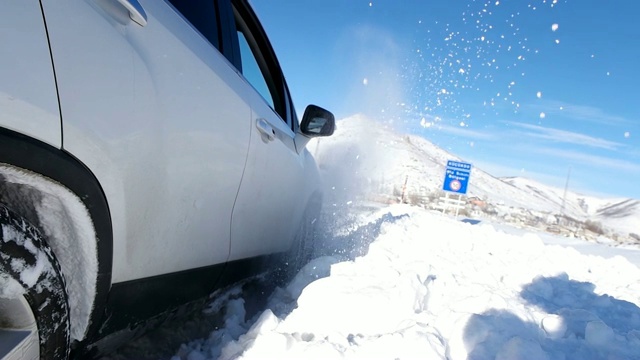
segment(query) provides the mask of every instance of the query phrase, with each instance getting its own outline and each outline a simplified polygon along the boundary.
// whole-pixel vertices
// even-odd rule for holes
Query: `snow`
[[[13,196],[4,200],[16,207],[26,204],[34,204],[38,223],[34,224],[39,226],[45,233],[49,245],[56,255],[58,261],[66,277],[66,289],[69,299],[72,340],[79,340],[83,338],[88,326],[96,290],[97,262],[96,237],[92,222],[87,210],[81,201],[66,188],[50,179],[6,165],[0,164],[0,174],[5,186],[11,186],[15,191],[5,192]],[[29,284],[37,279],[38,273],[25,271],[21,274],[25,283]],[[84,269],[77,272],[73,269]],[[14,291],[13,295],[19,294]]]
[[[273,290],[264,309],[248,319],[242,292],[236,291],[237,297],[214,307],[224,314],[224,326],[212,332],[208,338],[183,344],[171,360],[193,359],[419,359],[640,359],[640,247],[636,244],[622,244],[603,235],[595,241],[557,235],[541,229],[511,225],[502,218],[479,218],[471,224],[421,206],[394,204],[400,197],[384,196],[404,182],[407,192],[424,191],[440,186],[445,159],[458,159],[422,139],[397,134],[387,127],[358,116],[340,123],[335,136],[309,146],[316,155],[327,186],[322,242],[317,245],[315,258],[284,287]],[[472,192],[502,205],[503,211],[512,211],[508,206],[528,206],[546,212],[551,221],[557,221],[553,211],[559,208],[557,189],[519,179],[499,180],[474,167]],[[589,217],[622,202],[571,195],[567,197],[566,212]],[[637,223],[638,215],[629,210],[620,217],[622,223]]]
[[[539,236],[525,233],[521,235],[508,234],[488,225],[470,225],[430,211],[403,205],[396,205],[369,212],[363,210],[357,226],[349,232],[353,238],[348,243],[370,244],[365,255],[344,261],[337,256],[317,258],[306,266],[286,288],[276,290],[269,301],[269,307],[255,318],[245,320],[241,298],[232,302],[226,308],[226,329],[217,330],[217,338],[227,340],[185,345],[174,359],[333,358],[369,359],[373,358],[486,359],[634,358],[640,351],[640,298],[640,269],[622,256],[607,258],[583,254],[570,247],[545,244]],[[291,313],[281,311],[293,305]]]
[[[10,299],[15,298],[24,294],[25,290],[19,282],[15,280],[8,274],[0,270],[0,298]],[[16,238],[16,242],[20,241],[24,243],[23,236],[15,237],[16,233],[12,228],[2,225],[2,239],[11,239]],[[23,264],[17,264],[12,262],[11,266],[13,271],[20,272],[27,267]],[[25,276],[25,277],[20,280],[31,287],[35,282]]]
[[[5,270],[19,275],[19,278],[14,279],[10,274],[6,273],[0,269],[0,298],[13,299],[26,293],[25,289],[29,289],[38,286],[47,286],[48,284],[38,284],[38,281],[48,282],[48,275],[53,273],[53,270],[45,252],[40,249],[35,245],[30,237],[25,236],[23,232],[17,230],[13,224],[1,224],[2,240],[5,243],[14,243],[28,251],[34,260],[28,262],[21,258],[13,258],[9,255],[0,251],[0,257],[4,259],[11,259],[8,263],[10,269]]]
[[[25,248],[34,256],[35,260],[34,264],[28,264],[22,259],[12,258],[9,264],[12,271],[20,275],[20,282],[28,288],[33,287],[44,273],[51,271],[46,256],[43,252],[38,250],[31,240],[27,238],[21,233],[17,232],[14,228],[7,225],[2,225],[2,231],[4,242],[12,241]],[[22,294],[23,292],[13,293],[15,294]],[[7,297],[14,294],[8,293]]]
[[[16,281],[7,274],[0,271],[0,298],[10,299],[15,298],[24,294],[25,292],[24,288]]]

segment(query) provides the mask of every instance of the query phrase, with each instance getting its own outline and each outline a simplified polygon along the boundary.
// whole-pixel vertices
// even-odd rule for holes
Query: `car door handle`
[[[263,141],[267,142],[272,141],[275,139],[275,131],[271,125],[264,119],[260,118],[262,119],[257,119],[256,124],[256,126],[258,130],[261,134]]]
[[[120,4],[128,10],[130,18],[135,22],[144,27],[147,23],[147,17],[146,13],[141,5],[138,0],[117,0]]]

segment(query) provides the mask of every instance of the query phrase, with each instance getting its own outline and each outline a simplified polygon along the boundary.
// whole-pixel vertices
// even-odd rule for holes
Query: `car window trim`
[[[219,40],[221,47],[221,52],[233,66],[234,65],[241,73],[242,69],[239,44],[236,38],[236,28],[233,10],[230,0],[214,0],[214,3],[217,10],[218,18],[217,20],[219,25]]]

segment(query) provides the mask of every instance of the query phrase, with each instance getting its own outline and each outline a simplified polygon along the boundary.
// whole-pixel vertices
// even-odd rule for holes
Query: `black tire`
[[[70,331],[69,308],[64,279],[59,265],[52,251],[36,227],[0,203],[0,225],[2,229],[0,233],[0,273],[10,277],[21,285],[24,290],[24,296],[35,318],[38,330],[40,354],[40,359],[68,359],[70,347]],[[22,268],[33,269],[41,269],[35,282],[27,280],[30,284],[21,279],[21,272],[15,270],[15,263],[22,263]]]
[[[307,264],[313,257],[316,245],[317,233],[317,227],[319,223],[320,213],[320,201],[312,201],[304,212],[296,237],[288,256],[288,272],[290,276],[295,276],[299,270]]]

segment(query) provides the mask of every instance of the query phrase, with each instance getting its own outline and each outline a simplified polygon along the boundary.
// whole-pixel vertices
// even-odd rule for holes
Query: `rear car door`
[[[298,123],[282,72],[272,49],[255,15],[245,1],[232,1],[235,24],[233,38],[237,40],[241,61],[237,66],[246,82],[246,86],[252,90],[248,98],[251,108],[251,133],[250,146],[247,164],[232,216],[230,261],[287,250],[295,233],[304,205],[302,193],[304,163],[303,158],[296,150],[294,130]]]
[[[246,100],[244,83],[221,51],[221,40],[217,31],[218,15],[213,1],[177,1],[182,9],[175,9],[169,1],[140,0],[139,4],[148,19],[140,21],[132,4],[138,5],[137,1],[122,0],[70,1],[42,0],[57,78],[63,122],[64,148],[89,167],[100,181],[109,203],[114,231],[112,281],[115,283],[226,263],[229,253],[231,212],[238,191],[248,152],[252,110]]]

